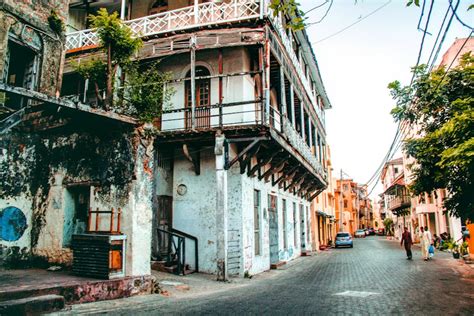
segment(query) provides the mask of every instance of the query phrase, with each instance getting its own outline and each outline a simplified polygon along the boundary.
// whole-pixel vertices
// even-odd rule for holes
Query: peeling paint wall
[[[268,183],[258,180],[258,177],[249,177],[245,174],[241,175],[239,165],[235,164],[227,173],[228,181],[228,249],[228,274],[244,276],[245,272],[256,274],[270,269],[269,227],[268,218],[268,194],[276,195],[278,200],[278,217],[280,234],[279,247],[279,261],[289,261],[301,255],[300,239],[301,235],[300,226],[306,230],[306,209],[308,202]],[[173,227],[184,232],[199,237],[199,271],[216,274],[216,238],[217,230],[215,226],[216,220],[216,180],[215,157],[212,148],[206,148],[201,153],[201,172],[199,176],[195,175],[192,163],[176,152],[174,158],[173,187]],[[253,195],[255,189],[261,191],[261,223],[260,227],[261,235],[261,254],[256,256],[254,248],[254,204]],[[283,241],[283,232],[282,198],[287,200],[287,235],[288,247],[284,250]],[[304,206],[303,217],[305,221],[304,225],[300,225],[299,209],[300,204]],[[177,194],[177,187],[184,184],[188,191],[183,195]],[[187,261],[193,259],[192,247],[187,245]],[[229,149],[231,158],[236,155],[236,148],[233,144]],[[296,226],[293,214],[293,201],[297,207]],[[297,230],[295,242],[294,226]]]
[[[102,210],[122,208],[122,230],[127,236],[127,275],[149,274],[149,262],[151,235],[151,202],[153,177],[150,171],[153,167],[153,147],[138,141],[138,136],[130,132],[118,132],[105,134],[83,133],[45,134],[27,134],[11,133],[0,138],[0,146],[2,153],[0,160],[0,178],[3,180],[0,187],[0,209],[9,206],[15,206],[23,210],[27,219],[28,228],[19,240],[13,242],[0,239],[0,244],[9,248],[16,247],[25,248],[29,256],[38,256],[55,263],[70,264],[72,259],[71,250],[63,245],[65,220],[71,202],[66,193],[70,185],[91,183],[90,207]],[[103,224],[108,224],[108,220],[103,220]],[[137,252],[141,256],[132,256]]]

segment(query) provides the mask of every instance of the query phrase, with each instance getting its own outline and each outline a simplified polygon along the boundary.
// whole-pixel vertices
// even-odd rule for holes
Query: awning
[[[318,210],[317,209],[316,214],[320,216],[327,217],[327,214],[325,212]]]

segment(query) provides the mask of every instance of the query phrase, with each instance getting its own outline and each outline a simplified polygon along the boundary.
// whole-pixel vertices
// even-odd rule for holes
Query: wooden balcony
[[[396,197],[389,201],[388,202],[388,208],[392,211],[396,211],[400,209],[409,207],[411,204],[411,200],[410,196],[396,196]]]
[[[124,21],[125,25],[129,26],[136,37],[145,37],[206,26],[218,24],[225,24],[245,20],[254,19],[260,17],[261,11],[260,3],[253,0],[233,0],[230,2],[212,2],[202,3],[195,6],[191,6],[142,17],[136,19]],[[97,46],[99,42],[95,29],[87,29],[69,33],[66,36],[66,48],[68,51],[77,49]]]

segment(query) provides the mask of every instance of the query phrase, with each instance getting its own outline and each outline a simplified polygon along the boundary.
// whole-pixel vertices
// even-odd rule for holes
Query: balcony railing
[[[143,37],[155,35],[172,31],[183,30],[196,27],[227,23],[247,19],[256,18],[260,16],[260,3],[253,0],[234,0],[228,3],[220,2],[222,3],[213,2],[203,3],[196,6],[191,6],[126,21],[124,23],[130,27],[134,35],[138,37]],[[66,49],[71,50],[91,46],[95,46],[99,44],[99,39],[94,29],[88,29],[75,32],[68,33],[66,37]]]
[[[396,197],[389,201],[388,202],[388,208],[393,211],[398,209],[410,206],[411,202],[410,196],[396,196]]]
[[[287,54],[293,64],[305,90],[321,122],[324,126],[324,116],[318,105],[308,80],[299,59],[296,55],[291,42],[281,22],[281,17],[274,17],[271,11],[267,6],[268,0],[233,0],[227,3],[223,2],[209,2],[200,4],[196,6],[191,6],[126,21],[124,23],[130,27],[134,35],[138,37],[146,37],[179,30],[184,30],[192,28],[217,24],[222,24],[267,16],[276,30],[279,36]],[[69,33],[66,36],[66,49],[69,51],[84,48],[97,46],[100,42],[95,29],[87,29]]]
[[[187,107],[163,111],[161,119],[158,124],[162,132],[191,131],[201,131],[218,128],[223,129],[239,128],[256,126],[267,126],[275,130],[286,139],[289,143],[314,169],[319,174],[325,179],[327,178],[327,173],[320,162],[312,153],[308,145],[295,129],[291,123],[285,116],[281,115],[277,109],[271,107],[268,117],[265,115],[263,102],[259,100],[247,101],[196,107],[194,117],[195,117],[193,125],[191,108]]]
[[[432,204],[421,204],[417,206],[416,207],[416,214],[421,214],[434,213],[438,212],[439,209],[436,205],[431,203]]]

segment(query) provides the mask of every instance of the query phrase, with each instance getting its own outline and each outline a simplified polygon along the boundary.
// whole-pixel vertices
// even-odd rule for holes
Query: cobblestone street
[[[80,313],[141,314],[257,314],[308,314],[331,315],[337,314],[374,315],[396,314],[405,315],[472,315],[474,311],[474,286],[473,269],[456,261],[447,253],[437,253],[432,261],[424,262],[421,258],[419,247],[414,247],[414,261],[406,261],[404,252],[397,242],[374,236],[355,240],[354,249],[335,249],[310,257],[303,257],[287,265],[281,270],[267,272],[256,276],[249,280],[237,280],[227,284],[217,284],[215,289],[200,290],[190,283],[186,295],[172,294],[168,297],[161,295],[142,296],[113,301],[93,303],[73,306],[71,312],[75,314]]]

